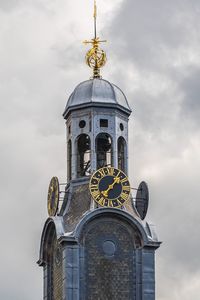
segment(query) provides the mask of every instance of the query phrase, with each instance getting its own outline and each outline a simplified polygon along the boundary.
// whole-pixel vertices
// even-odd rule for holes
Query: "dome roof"
[[[66,118],[69,112],[73,110],[82,108],[95,106],[102,107],[110,107],[117,108],[121,110],[130,115],[131,111],[126,97],[122,91],[118,87],[111,83],[105,80],[96,78],[95,79],[91,79],[83,82],[78,85],[73,92],[69,98],[63,116]]]

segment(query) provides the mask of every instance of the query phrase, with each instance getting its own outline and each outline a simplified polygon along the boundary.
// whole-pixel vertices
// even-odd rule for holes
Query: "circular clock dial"
[[[90,182],[90,192],[94,200],[100,205],[106,207],[113,207],[117,208],[122,206],[128,199],[130,194],[130,184],[128,179],[124,172],[121,171],[112,167],[105,167],[96,171],[92,176]]]
[[[135,206],[140,217],[143,221],[145,218],[148,210],[149,198],[149,193],[148,186],[145,181],[141,182],[138,188],[136,196]]]
[[[59,193],[60,195],[59,186],[59,182],[57,177],[53,177],[50,182],[48,192],[47,203],[48,201],[47,207],[48,205],[48,212],[49,216],[55,216],[58,209],[59,199]]]

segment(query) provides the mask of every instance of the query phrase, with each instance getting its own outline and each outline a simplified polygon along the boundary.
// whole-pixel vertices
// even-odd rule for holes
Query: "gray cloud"
[[[0,0],[0,9],[1,9],[5,11],[9,11],[14,9],[18,6],[22,4],[20,3],[23,1],[19,0],[10,0],[8,1],[4,0]]]
[[[163,2],[156,0],[148,1],[130,1],[126,0],[114,21],[112,25],[112,33],[115,37],[114,42],[117,51],[125,58],[126,57],[129,62],[134,58],[134,62],[138,67],[147,69],[152,67],[161,69],[175,60],[179,52],[183,44],[187,49],[189,47],[189,43],[198,36],[199,23],[198,21],[199,5],[197,1],[182,1],[180,0]]]
[[[187,75],[183,79],[180,85],[180,89],[181,89],[183,93],[182,110],[186,118],[192,120],[196,123],[197,126],[199,126],[200,118],[200,86],[199,82],[200,72],[200,66],[197,67],[187,71]]]

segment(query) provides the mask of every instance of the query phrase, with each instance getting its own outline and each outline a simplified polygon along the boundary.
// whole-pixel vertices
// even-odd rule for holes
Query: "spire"
[[[96,0],[94,0],[94,15],[93,13],[94,21],[94,38],[98,37],[97,36],[97,21],[96,23],[97,19],[97,9]]]
[[[86,62],[86,63],[89,67],[93,69],[93,78],[101,78],[100,73],[100,68],[101,68],[105,65],[106,61],[106,54],[99,46],[100,43],[106,42],[106,40],[100,40],[98,36],[97,38],[97,9],[96,0],[94,0],[94,11],[93,15],[94,19],[94,38],[88,41],[84,41],[84,44],[92,44],[92,48],[86,53],[86,58],[85,56]]]

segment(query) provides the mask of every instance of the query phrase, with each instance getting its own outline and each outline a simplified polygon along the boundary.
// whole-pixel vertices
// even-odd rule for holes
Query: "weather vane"
[[[92,44],[92,48],[86,53],[86,57],[85,57],[87,65],[91,68],[93,69],[93,78],[101,78],[100,73],[100,68],[101,68],[105,65],[106,61],[106,54],[99,46],[100,43],[106,42],[106,40],[100,40],[98,36],[97,38],[97,9],[96,0],[94,0],[94,16],[93,14],[94,20],[94,38],[89,41],[84,41],[84,44]]]

